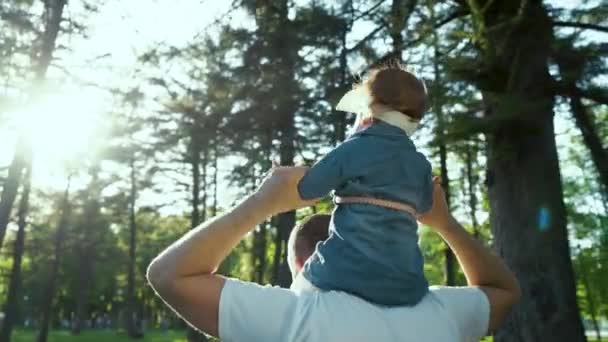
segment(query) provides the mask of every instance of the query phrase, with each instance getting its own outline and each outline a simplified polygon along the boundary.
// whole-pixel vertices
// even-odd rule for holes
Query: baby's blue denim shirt
[[[336,206],[332,215],[328,239],[317,244],[317,248],[304,267],[303,274],[312,284],[323,290],[340,290],[354,294],[373,303],[390,306],[403,305],[413,305],[419,302],[428,290],[428,284],[423,272],[423,258],[418,245],[417,222],[413,216],[404,212],[369,204],[342,204]],[[352,135],[310,168],[298,185],[298,191],[303,199],[321,198],[333,190],[337,196],[366,196],[408,204],[420,213],[428,211],[432,204],[432,172],[430,164],[423,154],[416,151],[414,144],[402,129],[377,119],[371,126]]]

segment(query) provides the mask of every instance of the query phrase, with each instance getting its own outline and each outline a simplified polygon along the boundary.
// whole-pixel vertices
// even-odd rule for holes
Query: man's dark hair
[[[328,238],[328,230],[331,218],[331,215],[325,214],[315,214],[306,218],[293,228],[288,241],[288,260],[293,273],[295,270],[295,260],[296,256],[304,262],[314,251],[317,243]]]

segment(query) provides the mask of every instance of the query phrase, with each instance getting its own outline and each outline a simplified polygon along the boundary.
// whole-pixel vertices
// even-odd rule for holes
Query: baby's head
[[[392,65],[374,69],[370,72],[369,78],[363,81],[359,86],[366,87],[371,97],[371,105],[377,104],[389,107],[404,114],[417,121],[421,120],[428,107],[428,97],[426,87],[423,81],[422,81],[399,65]]]

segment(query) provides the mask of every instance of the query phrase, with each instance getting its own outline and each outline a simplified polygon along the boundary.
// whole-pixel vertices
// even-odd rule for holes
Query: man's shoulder
[[[296,292],[276,286],[264,285],[232,278],[227,278],[221,293],[219,309],[219,337],[224,341],[243,341],[247,340],[272,341],[279,341],[286,331],[285,327],[289,323],[288,318],[293,314],[293,310],[298,300],[298,296]]]
[[[485,335],[488,329],[490,314],[490,305],[489,300],[484,292],[479,287],[464,286],[460,287],[446,286],[431,286],[429,292],[442,306],[459,328],[463,340],[473,340],[478,339]]]
[[[409,307],[387,307],[377,306],[355,296],[338,291],[323,291],[307,289],[287,289],[275,286],[263,285],[228,278],[221,295],[219,317],[220,337],[225,341],[254,340],[274,341],[297,340],[306,341],[329,340],[339,340],[341,336],[357,336],[360,341],[372,339],[379,341],[389,341],[407,338],[423,338],[429,341],[444,341],[446,336],[455,337],[453,341],[465,341],[481,337],[487,328],[487,322],[489,315],[489,305],[482,291],[475,288],[455,287],[431,287],[429,293],[418,305]],[[421,327],[426,326],[434,328],[417,331],[416,326]]]

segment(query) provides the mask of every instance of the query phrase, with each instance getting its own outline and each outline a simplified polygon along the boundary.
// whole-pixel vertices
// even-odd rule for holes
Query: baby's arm
[[[339,145],[311,167],[306,174],[301,180],[298,185],[298,191],[302,199],[306,200],[323,197],[340,185],[347,179],[352,177],[352,168],[348,167],[351,156],[351,150],[353,150],[354,141],[350,140]]]

